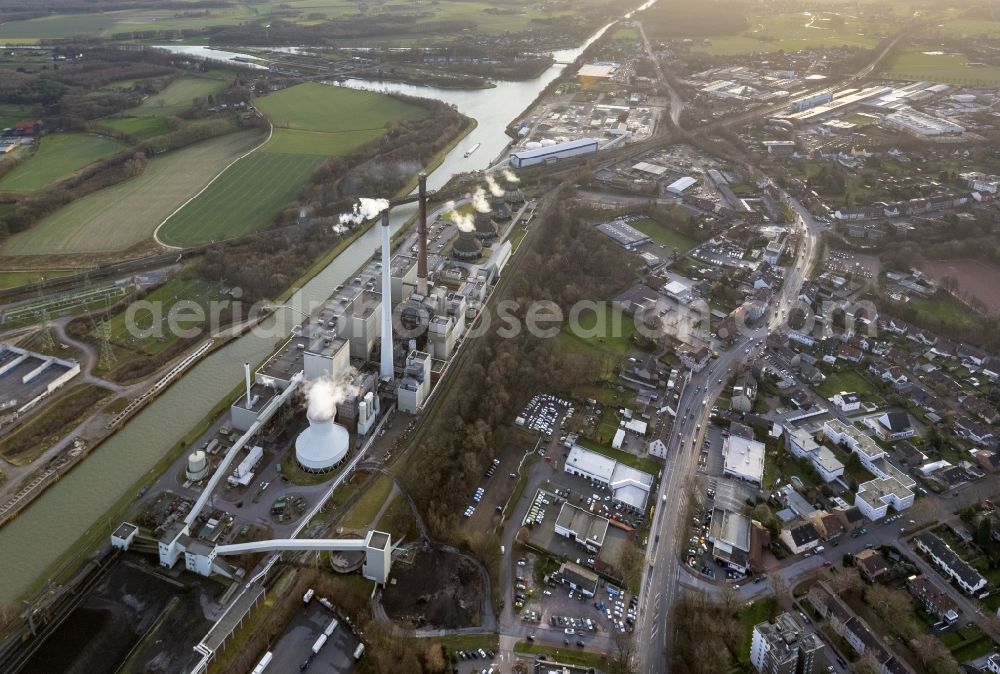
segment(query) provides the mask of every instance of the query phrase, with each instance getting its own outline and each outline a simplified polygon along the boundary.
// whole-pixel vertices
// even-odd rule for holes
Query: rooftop
[[[714,508],[709,537],[715,542],[724,542],[748,553],[750,546],[750,529],[751,525],[750,518],[740,513],[716,507]]]
[[[567,502],[564,502],[557,517],[556,525],[571,531],[576,535],[577,539],[593,541],[599,545],[603,545],[609,525],[608,519],[577,507]]]
[[[724,441],[725,471],[749,478],[760,483],[763,476],[765,447],[763,443],[737,436],[731,436]]]

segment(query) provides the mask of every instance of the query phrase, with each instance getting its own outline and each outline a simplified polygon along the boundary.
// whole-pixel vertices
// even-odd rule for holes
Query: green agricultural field
[[[187,246],[239,236],[267,226],[284,206],[290,203],[315,170],[330,156],[343,155],[382,135],[394,121],[423,118],[427,110],[380,94],[318,84],[301,84],[260,99],[255,103],[276,126],[272,138],[261,149],[232,166],[202,194],[166,222],[159,234],[161,241],[170,245]]]
[[[135,8],[101,13],[59,14],[21,21],[14,21],[0,25],[0,39],[11,42],[36,42],[42,39],[68,38],[81,35],[110,37],[116,34],[145,31],[199,30],[215,26],[234,25],[249,21],[261,21],[271,17],[304,25],[317,25],[346,16],[359,16],[360,4],[351,0],[264,0],[252,3],[236,3],[208,9],[205,15],[181,16],[176,8],[160,9]],[[369,16],[419,12],[426,17],[399,22],[398,32],[390,37],[393,42],[426,36],[431,28],[441,20],[471,22],[482,33],[496,34],[520,31],[536,27],[535,20],[566,17],[572,21],[579,13],[607,7],[603,0],[577,0],[570,5],[564,3],[548,8],[518,2],[510,13],[497,12],[495,3],[478,0],[453,0],[443,3],[436,0],[416,0],[415,2],[362,6]]]
[[[194,106],[195,99],[207,99],[208,96],[218,94],[226,87],[226,81],[219,79],[213,79],[190,76],[184,76],[173,82],[163,90],[150,96],[139,106],[129,111],[130,115],[135,117],[150,116],[165,116],[176,115]]]
[[[726,55],[756,52],[793,51],[815,48],[834,48],[843,46],[873,48],[892,27],[888,26],[872,25],[859,21],[857,17],[827,13],[812,16],[805,13],[788,13],[750,17],[749,24],[752,28],[739,35],[710,36],[708,44],[695,44],[693,49],[716,55]]]
[[[1000,83],[1000,66],[970,66],[965,55],[954,53],[942,53],[929,49],[924,51],[916,50],[908,50],[895,55],[890,61],[885,75],[890,78],[919,81],[926,80],[956,84],[994,86]]]
[[[145,117],[124,117],[106,118],[99,120],[101,124],[122,133],[130,134],[140,140],[144,140],[165,134],[170,131],[165,118],[161,116],[147,116]]]
[[[141,176],[87,196],[68,205],[28,230],[11,237],[0,246],[0,255],[33,255],[118,252],[148,240],[157,226],[174,210],[199,191],[228,164],[254,147],[261,137],[256,133],[242,132],[208,140],[153,159]]]
[[[325,157],[317,155],[276,154],[266,150],[266,148],[243,159],[224,173],[204,192],[168,221],[159,233],[160,240],[169,245],[189,246],[213,240],[219,240],[244,234],[267,225],[284,205],[293,201],[300,187],[308,181],[313,171],[323,163]]]
[[[111,155],[125,147],[124,143],[110,138],[91,134],[75,133],[60,133],[44,136],[40,139],[37,151],[0,179],[0,191],[11,192],[32,192],[40,190],[52,183],[69,176],[78,170],[98,160]]]
[[[59,14],[23,21],[16,21],[0,24],[0,39],[12,41],[32,42],[45,38],[66,38],[86,34],[97,34],[113,25],[115,21],[112,13],[87,13],[85,14]]]
[[[424,109],[378,93],[312,83],[307,83],[288,88],[255,101],[256,106],[265,114],[275,127],[332,133],[368,129],[384,129],[395,121],[421,119],[428,114]]]

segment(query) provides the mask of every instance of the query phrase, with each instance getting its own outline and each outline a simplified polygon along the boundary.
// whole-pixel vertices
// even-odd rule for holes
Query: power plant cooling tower
[[[204,478],[208,472],[208,463],[205,451],[201,450],[197,450],[189,455],[189,462],[186,471],[186,477],[189,481],[196,482]]]
[[[349,445],[349,434],[346,428],[334,422],[333,413],[323,418],[309,416],[309,427],[300,433],[295,442],[296,461],[303,471],[313,473],[322,473],[330,471],[338,465],[348,453]]]

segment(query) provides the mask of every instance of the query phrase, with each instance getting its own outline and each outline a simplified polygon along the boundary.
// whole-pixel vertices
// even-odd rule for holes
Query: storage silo
[[[188,458],[189,462],[186,471],[186,477],[189,481],[196,482],[201,480],[208,474],[208,463],[205,451],[201,450],[197,450],[190,454]]]

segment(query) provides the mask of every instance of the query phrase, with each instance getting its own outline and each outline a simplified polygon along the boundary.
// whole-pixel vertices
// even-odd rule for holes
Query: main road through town
[[[686,537],[686,506],[693,484],[695,458],[706,429],[713,401],[736,366],[758,352],[767,334],[779,328],[793,305],[820,249],[819,238],[820,227],[800,203],[785,196],[795,215],[800,237],[795,263],[788,269],[780,292],[772,300],[769,317],[764,325],[754,328],[744,328],[728,350],[724,351],[702,371],[694,375],[683,391],[669,439],[667,455],[657,495],[657,507],[651,528],[640,592],[640,612],[635,631],[637,672],[668,672],[672,650],[672,629],[669,619],[673,606],[680,594],[680,574],[685,573],[679,563],[681,545]]]

